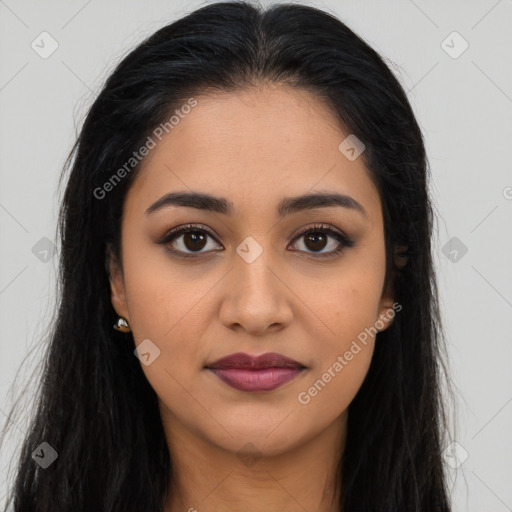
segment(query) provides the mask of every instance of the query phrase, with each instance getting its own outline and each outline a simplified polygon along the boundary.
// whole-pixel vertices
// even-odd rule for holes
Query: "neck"
[[[319,512],[334,512],[340,510],[340,478],[337,469],[345,443],[347,412],[312,439],[306,440],[298,446],[283,453],[271,455],[260,452],[248,442],[244,451],[234,453],[196,436],[173,418],[165,418],[164,423],[172,464],[172,479],[164,508],[165,512],[229,512],[233,510],[277,512],[303,512],[310,509]]]

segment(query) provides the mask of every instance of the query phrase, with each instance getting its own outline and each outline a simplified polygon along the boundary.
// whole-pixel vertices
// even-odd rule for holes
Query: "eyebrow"
[[[319,193],[306,194],[294,197],[288,197],[281,200],[277,209],[278,214],[281,218],[287,215],[301,211],[335,206],[350,209],[358,212],[367,219],[369,219],[367,212],[361,204],[349,195],[327,192],[317,192]],[[167,206],[174,206],[189,207],[222,214],[232,216],[235,210],[233,203],[225,198],[213,196],[209,194],[194,191],[190,192],[174,192],[166,194],[148,207],[145,213],[148,215]]]

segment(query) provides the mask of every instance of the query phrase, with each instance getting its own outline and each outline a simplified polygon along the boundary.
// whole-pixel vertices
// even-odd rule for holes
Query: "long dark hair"
[[[376,347],[367,377],[349,408],[347,440],[338,470],[343,499],[339,510],[374,512],[444,512],[450,509],[442,452],[446,421],[443,404],[442,378],[445,374],[443,332],[432,256],[433,206],[428,193],[428,167],[423,138],[405,92],[381,56],[336,17],[319,9],[295,4],[278,4],[265,9],[247,2],[224,2],[207,5],[164,27],[143,41],[117,65],[90,109],[60,178],[67,179],[57,230],[60,247],[57,314],[50,333],[35,410],[19,455],[15,480],[9,498],[17,512],[160,511],[173,473],[155,394],[144,375],[140,363],[126,344],[126,335],[112,330],[116,317],[111,302],[106,254],[109,247],[119,260],[120,224],[124,197],[141,164],[134,165],[103,195],[97,191],[144,145],[149,135],[191,97],[211,91],[231,91],[266,82],[279,83],[309,90],[328,103],[344,127],[365,144],[364,161],[380,193],[385,226],[387,282],[392,283],[395,299],[402,307],[389,328],[377,335]],[[59,453],[57,461],[44,470],[31,455],[45,441]],[[394,249],[406,246],[407,263],[402,269],[395,265]]]

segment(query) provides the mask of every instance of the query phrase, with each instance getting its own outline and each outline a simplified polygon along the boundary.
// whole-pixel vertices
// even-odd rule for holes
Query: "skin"
[[[366,345],[306,405],[299,402],[298,395],[312,386],[349,348],[358,335],[381,319],[381,331],[389,326],[393,299],[384,287],[385,265],[384,229],[380,197],[360,157],[351,162],[337,147],[348,135],[322,100],[310,93],[285,86],[267,85],[234,92],[196,96],[198,104],[155,146],[124,199],[121,264],[110,258],[111,299],[116,312],[128,319],[136,345],[149,338],[161,354],[142,370],[159,398],[161,416],[176,477],[165,505],[166,512],[191,511],[334,511],[340,495],[335,470],[344,447],[348,407],[366,377],[374,347],[374,338],[370,336]],[[252,393],[235,390],[203,366],[236,351],[256,355],[276,351],[308,367],[297,378],[270,392]],[[368,219],[355,210],[336,206],[296,212],[280,219],[275,208],[282,198],[319,191],[337,192],[351,196],[365,208]],[[167,206],[146,216],[145,210],[166,193],[195,190],[232,200],[236,213],[232,216],[181,206]],[[169,229],[192,222],[213,232],[202,245],[185,244],[186,235],[180,235],[166,245],[198,256],[184,260],[171,254],[157,242]],[[337,248],[339,242],[329,233],[325,246],[308,243],[308,235],[296,238],[299,229],[319,223],[330,225],[354,240],[356,244],[331,257],[318,257]],[[249,236],[254,238],[264,251],[256,260],[248,264],[235,250]],[[247,444],[256,454],[252,461],[239,456]]]

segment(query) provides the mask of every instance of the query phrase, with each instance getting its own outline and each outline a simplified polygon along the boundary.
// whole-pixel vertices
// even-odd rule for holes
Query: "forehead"
[[[127,200],[137,201],[144,210],[166,192],[196,190],[228,198],[234,204],[234,214],[242,214],[248,207],[253,211],[264,211],[278,204],[282,198],[309,193],[321,189],[349,195],[364,205],[369,212],[380,208],[380,198],[361,157],[351,161],[339,149],[340,143],[350,134],[341,124],[335,115],[322,100],[310,92],[285,86],[267,86],[236,91],[195,96],[198,105],[183,111],[171,129],[163,134],[149,154],[129,192]]]

